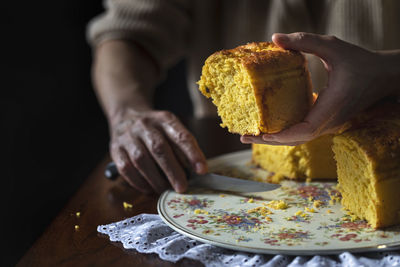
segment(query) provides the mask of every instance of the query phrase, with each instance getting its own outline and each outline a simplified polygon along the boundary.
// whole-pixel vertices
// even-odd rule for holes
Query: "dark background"
[[[2,4],[1,20],[2,38],[1,74],[2,79],[0,103],[1,111],[1,148],[3,159],[1,178],[3,191],[2,198],[2,222],[6,224],[1,228],[2,242],[6,249],[2,255],[3,266],[13,266],[40,235],[100,160],[106,155],[108,147],[108,131],[106,121],[95,97],[90,80],[91,50],[85,39],[85,28],[88,21],[103,10],[101,0],[63,0],[53,1],[8,1],[6,5]],[[181,116],[191,114],[191,105],[189,101],[184,78],[185,70],[183,61],[169,71],[168,79],[158,88],[155,101],[158,108],[171,110]]]

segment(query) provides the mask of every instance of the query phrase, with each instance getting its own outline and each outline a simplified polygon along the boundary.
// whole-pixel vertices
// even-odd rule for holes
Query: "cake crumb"
[[[263,216],[269,215],[274,213],[265,207],[261,206],[259,207],[258,207],[251,209],[247,210],[247,213],[258,213]]]
[[[81,214],[82,213],[78,211],[78,212],[75,213],[76,217],[79,218]]]
[[[321,207],[324,203],[320,200],[316,200],[313,202],[313,206],[316,208],[317,208]]]
[[[227,195],[223,194],[218,195],[221,197],[225,197]]]
[[[325,212],[329,214],[332,213],[333,213],[333,211],[329,209]]]
[[[251,198],[246,201],[249,203],[254,203],[254,199],[252,198]]]
[[[285,176],[283,174],[275,173],[269,177],[268,178],[268,182],[273,183],[279,184],[281,181],[285,179]]]
[[[277,201],[279,200],[273,200],[269,202],[266,205],[271,208],[278,210],[283,210],[289,208],[289,206],[285,201],[281,200]]]
[[[195,209],[194,212],[196,214],[203,214],[207,215],[210,213],[208,211],[200,209]]]
[[[314,213],[317,211],[313,208],[305,207],[305,211],[313,213]]]
[[[124,201],[123,204],[124,209],[129,209],[133,207],[133,205],[129,203]]]
[[[350,218],[351,222],[353,222],[357,220],[358,219],[359,219],[357,215],[352,214],[351,216],[350,214]]]
[[[74,227],[75,231],[78,231],[79,229],[79,225],[75,225]]]
[[[304,211],[300,210],[296,212],[295,215],[295,216],[299,216],[303,214],[303,212]]]
[[[269,222],[272,222],[272,218],[269,217],[265,217],[265,220]]]

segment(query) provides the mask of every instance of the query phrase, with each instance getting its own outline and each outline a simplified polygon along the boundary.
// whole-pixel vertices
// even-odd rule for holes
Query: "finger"
[[[262,136],[241,136],[241,142],[247,144],[259,144],[270,145],[283,146],[281,145],[288,146],[296,146],[304,143],[306,142],[283,142],[271,141],[267,141],[262,138]]]
[[[157,167],[156,164],[150,155],[146,148],[141,142],[141,141],[135,138],[132,138],[129,143],[125,145],[126,148],[131,161],[135,167],[140,173],[142,177],[146,180],[157,193],[161,193],[168,188],[168,184],[164,177],[162,176]]]
[[[170,113],[162,115],[166,118],[162,124],[162,127],[166,135],[177,148],[182,151],[184,155],[188,160],[193,169],[199,174],[203,174],[207,172],[207,163],[205,157],[198,144],[196,140],[193,136],[184,126],[177,118]]]
[[[149,185],[132,164],[126,151],[123,148],[119,147],[117,148],[113,148],[111,152],[114,161],[121,176],[133,187],[140,191],[140,192],[149,193],[153,191]]]
[[[333,36],[321,35],[309,33],[299,32],[288,34],[276,33],[272,35],[272,41],[277,45],[283,48],[301,51],[306,53],[310,53],[318,56],[328,62],[332,61],[335,57],[340,49],[341,41]]]
[[[144,130],[140,134],[142,140],[158,165],[164,172],[175,191],[180,193],[186,191],[187,183],[186,176],[183,169],[176,158],[171,148],[166,139],[157,129],[145,125],[140,128]]]
[[[344,94],[335,89],[338,86],[332,86],[329,88],[322,90],[313,106],[303,121],[292,126],[280,132],[273,134],[263,135],[263,140],[273,142],[287,143],[296,142],[307,142],[327,133],[334,133],[336,127],[344,123],[343,119],[341,119],[342,106],[349,106],[348,101],[353,101]]]

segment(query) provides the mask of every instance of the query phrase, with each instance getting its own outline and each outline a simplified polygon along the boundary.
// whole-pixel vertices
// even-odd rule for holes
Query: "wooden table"
[[[187,266],[202,266],[199,262],[186,259],[174,264],[160,260],[156,254],[141,254],[133,250],[125,250],[120,243],[110,242],[107,236],[97,233],[97,225],[114,222],[143,213],[157,213],[156,204],[158,199],[158,195],[144,195],[130,187],[121,179],[110,181],[104,178],[104,168],[111,158],[107,156],[92,173],[41,236],[21,259],[17,266],[140,266]],[[230,134],[226,130],[219,127],[218,119],[205,119],[201,120],[190,120],[185,123],[196,137],[207,158],[216,156],[225,153],[249,148],[248,144],[244,145],[239,142],[239,136]],[[132,209],[123,209],[123,201],[134,204]],[[75,215],[80,211],[80,216]],[[76,225],[80,228],[75,229]]]

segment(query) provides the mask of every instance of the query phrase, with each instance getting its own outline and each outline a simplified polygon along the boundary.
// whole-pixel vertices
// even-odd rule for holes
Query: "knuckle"
[[[176,119],[175,115],[170,112],[166,111],[158,111],[157,114],[159,117],[165,120],[169,121],[174,120]]]
[[[187,142],[191,142],[193,140],[193,136],[188,132],[184,131],[179,131],[181,132],[178,132],[177,136],[178,142],[187,143]]]
[[[156,156],[161,156],[165,154],[165,143],[162,141],[156,140],[152,140],[150,144],[150,148],[153,154],[158,155]]]
[[[119,170],[119,171],[123,176],[127,176],[128,172],[129,173],[130,166],[127,162],[123,161],[125,162],[120,162],[117,166]]]
[[[134,162],[139,164],[143,162],[145,158],[145,154],[140,150],[136,149],[132,151],[131,154],[132,159]]]
[[[145,117],[141,118],[140,118],[136,120],[134,124],[136,126],[140,126],[138,127],[142,128],[148,125],[149,123],[149,119]]]
[[[310,127],[308,136],[310,141],[312,139],[313,139],[319,136],[320,130],[318,128],[314,127]]]
[[[110,150],[116,152],[114,151],[118,151],[120,150],[120,146],[117,142],[113,141],[112,140],[109,144]]]
[[[304,41],[308,39],[309,35],[305,32],[299,32],[298,34],[297,32],[297,37],[298,41]]]
[[[332,42],[337,42],[339,39],[334,35],[327,35],[326,38],[327,41]]]

